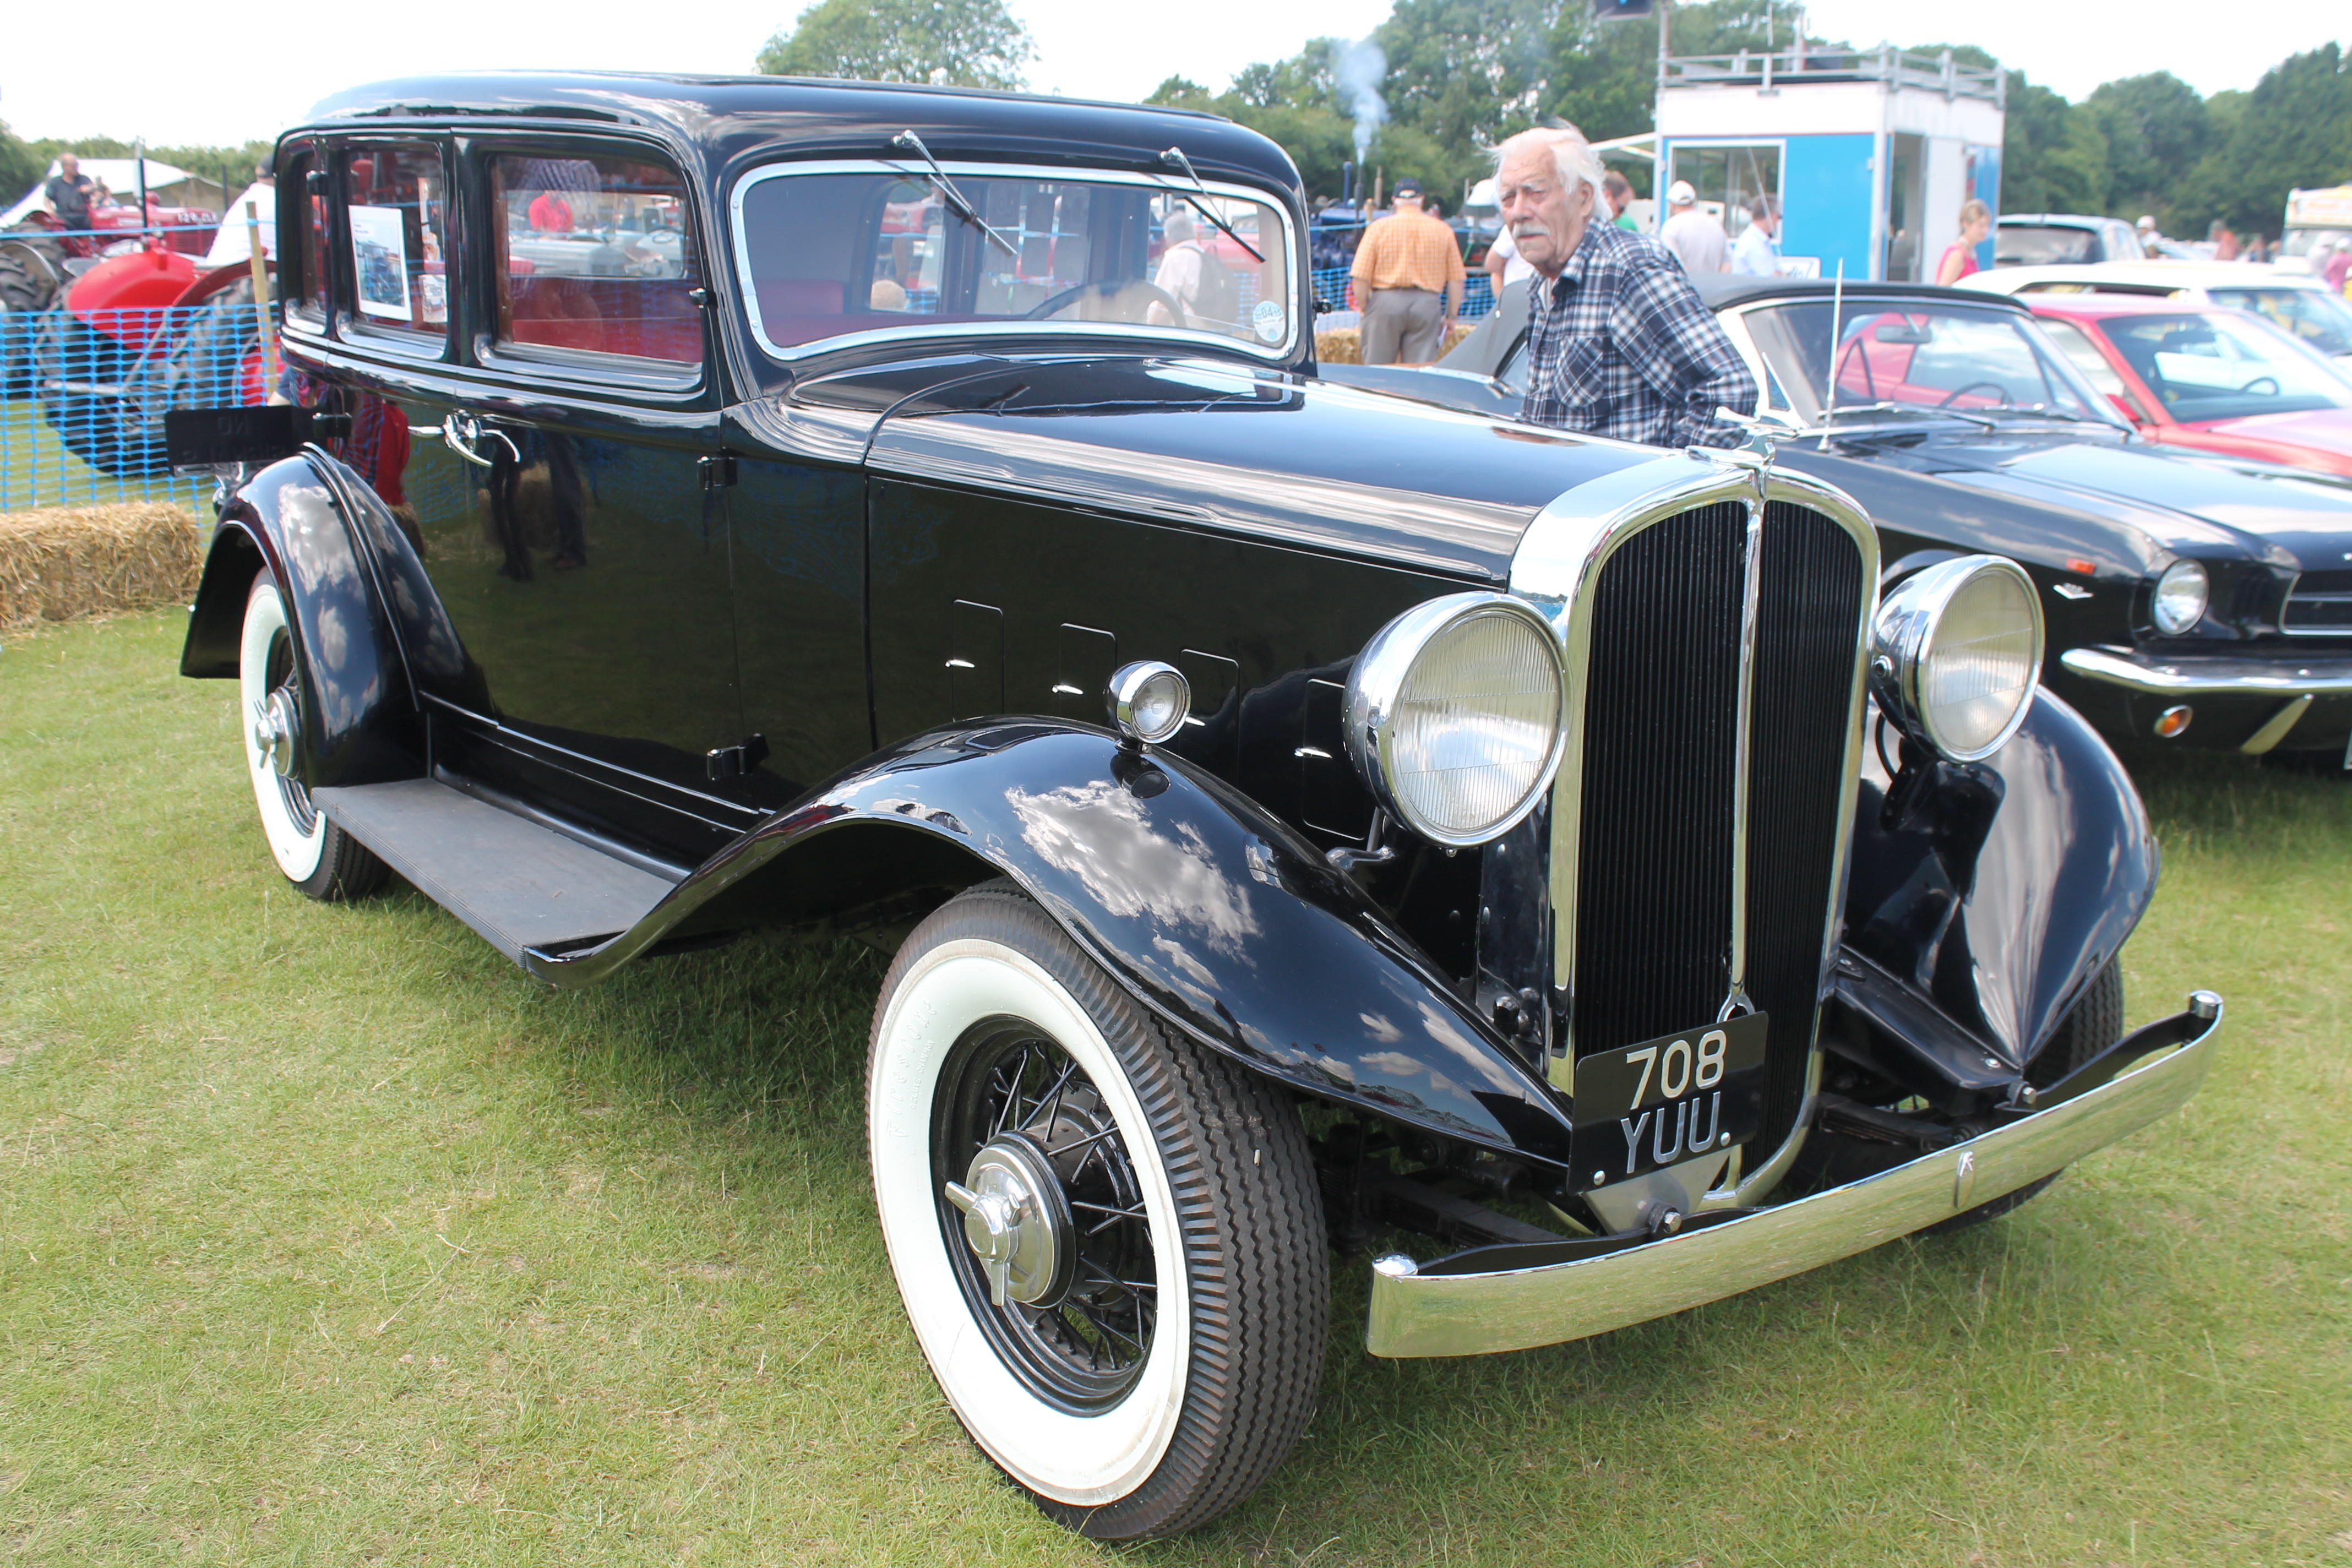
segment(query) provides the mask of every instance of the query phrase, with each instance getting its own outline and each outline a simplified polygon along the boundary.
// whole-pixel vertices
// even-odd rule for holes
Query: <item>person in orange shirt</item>
[[[1358,248],[1352,268],[1355,291],[1362,310],[1362,360],[1366,364],[1425,363],[1435,360],[1461,307],[1465,273],[1455,235],[1449,226],[1424,212],[1422,184],[1408,176],[1396,186],[1394,214],[1370,225]]]

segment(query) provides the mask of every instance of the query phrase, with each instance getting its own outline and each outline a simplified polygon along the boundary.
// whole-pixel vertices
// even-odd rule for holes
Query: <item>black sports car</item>
[[[1698,285],[1765,388],[1759,414],[1785,426],[1778,460],[1855,495],[1879,525],[1885,584],[1958,552],[1992,552],[2020,561],[2040,588],[2051,647],[2043,679],[2117,743],[2202,745],[2341,768],[2352,760],[2352,488],[2312,473],[2158,450],[2137,438],[2024,310],[1995,296],[1923,286],[1726,277]],[[1434,368],[1324,366],[1322,375],[1482,413],[1514,415],[1521,405],[1528,303],[1524,283],[1507,291],[1494,315]]]

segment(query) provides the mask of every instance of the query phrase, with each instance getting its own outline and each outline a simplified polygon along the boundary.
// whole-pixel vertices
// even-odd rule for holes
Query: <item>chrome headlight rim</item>
[[[1567,747],[1567,663],[1557,629],[1532,605],[1516,595],[1488,591],[1469,591],[1429,599],[1397,616],[1370,639],[1354,662],[1346,690],[1345,737],[1351,762],[1381,808],[1417,837],[1448,849],[1476,847],[1498,839],[1527,818],[1549,794]],[[1395,787],[1396,702],[1417,658],[1441,635],[1465,621],[1489,615],[1507,616],[1525,623],[1551,658],[1557,700],[1550,742],[1528,789],[1508,811],[1471,831],[1454,830],[1426,820]]]
[[[1885,593],[1874,626],[1869,684],[1880,710],[1909,736],[1948,762],[1975,763],[2000,752],[2024,723],[2033,706],[2046,652],[2045,626],[2037,590],[2024,568],[2007,557],[1979,553],[1940,562],[1902,579]],[[1958,746],[1938,732],[1919,689],[1945,613],[1962,590],[1989,572],[2013,578],[2027,613],[2032,647],[2023,695],[1997,733],[1987,742],[1974,747]]]
[[[1105,689],[1105,701],[1111,726],[1124,738],[1146,744],[1162,744],[1181,732],[1189,715],[1191,697],[1189,682],[1177,667],[1157,659],[1126,663],[1114,672]],[[1155,720],[1155,702],[1167,704]]]
[[[2185,558],[2173,561],[2159,574],[2150,593],[2150,617],[2153,627],[2160,635],[2169,637],[2189,635],[2205,617],[2210,607],[2210,573],[2201,562]],[[2168,592],[2175,583],[2194,583],[2193,612],[2184,616],[2167,617]]]

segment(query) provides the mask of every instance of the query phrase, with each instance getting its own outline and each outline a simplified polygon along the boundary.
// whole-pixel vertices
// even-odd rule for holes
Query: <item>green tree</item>
[[[2208,103],[2210,152],[2189,176],[2181,206],[2184,216],[2199,225],[2218,218],[2242,232],[2279,233],[2288,190],[2332,185],[2352,180],[2352,60],[2331,43],[2291,57],[2265,74],[2249,94],[2217,93]]]
[[[1485,150],[1507,132],[1531,123],[1539,111],[1549,67],[1549,41],[1561,7],[1559,0],[1398,0],[1390,18],[1372,34],[1389,61],[1384,91],[1393,124],[1425,137],[1442,167],[1412,171],[1458,194],[1462,182],[1484,173]],[[1392,136],[1384,151],[1391,160],[1399,155]]]
[[[2095,89],[2077,112],[2089,112],[2104,136],[2107,147],[2108,206],[2116,216],[2134,217],[2142,213],[2153,214],[2168,231],[2176,227],[2181,216],[2175,208],[2189,174],[2210,150],[2208,112],[2203,99],[2190,86],[2166,71],[2112,80]]]
[[[43,177],[47,161],[12,132],[4,121],[0,122],[0,204],[12,205]]]
[[[2053,212],[2103,214],[2107,209],[2108,151],[2095,112],[2073,105],[2051,89],[2031,83],[2022,72],[2011,70],[2008,79],[2000,205],[2003,211],[2017,213]]]
[[[821,0],[801,15],[792,31],[773,36],[756,57],[759,70],[770,74],[957,86],[1018,90],[1025,85],[1023,68],[1036,52],[1029,33],[1000,0]]]

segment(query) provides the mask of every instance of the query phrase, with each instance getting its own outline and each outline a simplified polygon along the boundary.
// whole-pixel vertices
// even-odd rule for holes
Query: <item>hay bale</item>
[[[194,597],[201,569],[204,526],[196,516],[173,503],[144,502],[0,513],[0,626],[16,627],[37,621],[56,621],[189,603]]]
[[[1318,330],[1316,334],[1316,356],[1318,363],[1361,363],[1361,330],[1354,325]],[[1440,353],[1449,352],[1467,338],[1475,328],[1476,322],[1457,322],[1444,337]]]

